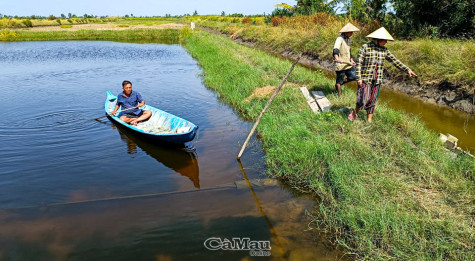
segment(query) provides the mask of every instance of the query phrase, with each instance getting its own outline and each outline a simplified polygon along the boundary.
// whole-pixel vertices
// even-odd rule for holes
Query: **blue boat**
[[[115,108],[117,101],[117,96],[113,95],[110,91],[107,91],[107,97],[105,103],[105,111],[108,115],[108,118],[115,122],[124,126],[133,131],[140,136],[154,141],[172,144],[180,145],[193,140],[197,132],[198,126],[184,119],[164,111],[148,105],[141,106],[141,109],[152,111],[152,116],[147,120],[136,125],[130,125],[121,120],[120,119],[122,107],[119,109],[115,115],[109,115]]]

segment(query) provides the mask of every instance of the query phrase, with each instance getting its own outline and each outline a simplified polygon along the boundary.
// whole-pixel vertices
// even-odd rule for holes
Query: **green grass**
[[[75,18],[61,19],[57,18],[53,19],[54,20],[43,18],[30,19],[26,18],[0,18],[0,29],[13,28],[24,28],[28,27],[49,26],[55,26],[67,24],[99,24],[112,23],[124,25],[126,24],[131,25],[146,25],[148,26],[165,24],[170,23],[181,23],[185,19],[177,18],[166,18],[160,17],[146,18],[128,17],[130,18],[120,17],[92,18],[79,18]]]
[[[72,28],[72,25],[68,24],[64,24],[66,25],[61,25],[60,28]]]
[[[430,80],[432,75],[439,75],[454,83],[468,85],[472,85],[472,92],[475,81],[475,41],[471,40],[464,41],[448,39],[431,39],[420,39],[413,41],[398,41],[389,44],[389,48],[397,55],[404,58],[405,62],[410,65],[416,71],[423,72]]]
[[[334,240],[349,253],[362,260],[473,260],[473,217],[475,161],[467,157],[452,158],[438,143],[437,134],[426,129],[417,118],[391,109],[383,104],[378,104],[372,125],[364,121],[364,111],[356,122],[350,123],[346,118],[346,113],[334,112],[316,115],[311,112],[297,87],[303,86],[324,91],[336,109],[354,105],[355,94],[347,88],[341,97],[336,97],[332,90],[333,82],[320,73],[297,67],[261,121],[258,130],[266,155],[268,170],[271,175],[284,180],[296,189],[313,192],[321,203],[314,212],[315,222],[322,229],[334,236]],[[185,46],[203,67],[205,84],[248,119],[255,120],[266,103],[266,99],[254,98],[249,102],[243,101],[257,88],[270,85],[277,86],[290,67],[290,63],[271,56],[261,51],[240,46],[225,38],[201,32],[192,34],[185,42]]]
[[[39,32],[29,31],[10,31],[4,30],[0,32],[0,41],[42,41],[65,40],[89,40],[134,41],[146,41],[168,43],[175,43],[179,42],[181,36],[179,35],[185,30],[165,29],[138,29],[134,30],[89,30],[67,31],[43,31]]]

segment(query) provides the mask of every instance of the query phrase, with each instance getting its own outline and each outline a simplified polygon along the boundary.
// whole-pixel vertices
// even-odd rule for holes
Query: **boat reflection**
[[[184,148],[168,147],[164,145],[159,146],[142,138],[120,125],[113,124],[112,125],[113,129],[117,129],[122,141],[127,144],[127,151],[129,154],[133,154],[137,153],[137,146],[159,162],[183,176],[187,177],[192,181],[195,188],[200,188],[199,177],[199,169],[198,160],[194,151],[188,151]]]

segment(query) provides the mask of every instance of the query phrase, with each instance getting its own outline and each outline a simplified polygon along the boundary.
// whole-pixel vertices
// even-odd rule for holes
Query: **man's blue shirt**
[[[142,97],[138,92],[132,91],[129,97],[127,98],[124,94],[123,92],[118,95],[117,105],[122,106],[121,110],[124,110],[133,107],[137,106],[139,103],[143,101]],[[137,108],[135,109],[129,110],[123,113],[127,114],[134,115],[136,116],[140,114],[142,110]]]

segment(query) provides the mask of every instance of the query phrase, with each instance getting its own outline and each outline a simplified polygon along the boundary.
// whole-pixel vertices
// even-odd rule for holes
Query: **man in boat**
[[[357,86],[358,84],[356,106],[355,110],[348,115],[348,119],[352,121],[355,119],[360,109],[365,109],[367,112],[367,121],[371,123],[374,111],[383,79],[384,61],[386,60],[402,71],[406,71],[409,77],[418,77],[412,70],[397,59],[384,45],[389,41],[395,40],[383,26],[377,30],[367,36],[371,41],[363,45],[360,49],[357,56],[356,68]]]
[[[125,80],[122,84],[123,88],[123,92],[118,95],[117,102],[115,107],[111,114],[114,115],[121,106],[122,108],[122,114],[120,120],[132,125],[136,125],[140,122],[144,121],[150,118],[153,112],[146,110],[138,109],[146,104],[142,97],[138,92],[132,90],[132,82]]]
[[[356,76],[354,67],[356,64],[351,54],[351,42],[350,38],[354,32],[360,31],[359,29],[350,23],[347,23],[339,32],[341,33],[336,40],[334,45],[333,54],[334,59],[335,63],[336,79],[335,89],[338,93],[338,95],[341,95],[341,86],[346,83],[352,81],[356,80]]]

